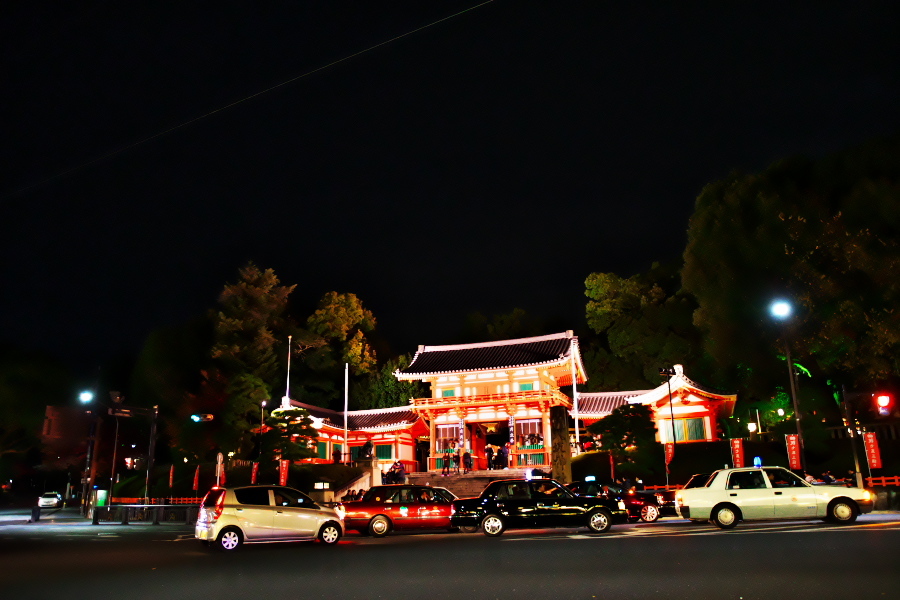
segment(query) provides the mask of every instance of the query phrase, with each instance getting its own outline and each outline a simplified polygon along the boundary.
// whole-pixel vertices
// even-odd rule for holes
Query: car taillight
[[[210,522],[214,524],[221,515],[223,511],[224,505],[225,493],[222,493],[217,500],[214,507],[211,517]]]
[[[678,506],[682,506],[682,498],[681,494],[676,494],[675,497],[675,504]]]
[[[455,506],[451,505],[451,509],[450,512],[451,516],[455,514],[456,513],[456,509]]]
[[[657,493],[656,496],[657,502],[661,505],[665,503],[665,500],[663,495],[659,493]]]

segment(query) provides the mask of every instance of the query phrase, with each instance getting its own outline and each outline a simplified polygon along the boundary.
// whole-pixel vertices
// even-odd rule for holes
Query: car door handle
[[[243,512],[243,509],[238,508],[237,510],[236,508],[236,512]]]
[[[782,495],[782,492],[778,491],[779,492],[774,492],[775,495]]]
[[[730,493],[729,495],[734,497],[738,495],[735,493]]]
[[[276,514],[281,514],[284,512],[280,510],[276,511],[275,510]]]

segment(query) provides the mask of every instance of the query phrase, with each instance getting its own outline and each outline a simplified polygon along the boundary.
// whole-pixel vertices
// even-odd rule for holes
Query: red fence
[[[199,505],[203,497],[182,497],[176,498],[156,498],[150,499],[150,504],[172,504],[176,505],[181,504],[190,505],[195,504]],[[144,504],[145,498],[114,497],[109,500],[110,503],[119,504]]]
[[[867,486],[900,486],[900,476],[890,476],[872,477],[866,478]]]

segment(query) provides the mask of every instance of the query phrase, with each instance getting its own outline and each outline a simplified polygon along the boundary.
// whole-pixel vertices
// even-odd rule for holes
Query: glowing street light
[[[789,302],[782,300],[775,300],[770,306],[770,312],[776,319],[783,320],[790,316],[792,312],[792,307]]]
[[[780,299],[772,302],[769,307],[770,313],[773,317],[781,322],[785,348],[786,359],[789,375],[790,390],[794,412],[794,416],[800,450],[800,457],[801,469],[805,470],[806,466],[803,448],[804,448],[802,432],[801,419],[797,394],[797,386],[794,372],[794,368],[791,357],[786,322],[793,312],[793,307],[787,300]]]
[[[89,403],[93,400],[94,396],[93,392],[89,391],[82,391],[78,397],[80,402],[84,404]]]

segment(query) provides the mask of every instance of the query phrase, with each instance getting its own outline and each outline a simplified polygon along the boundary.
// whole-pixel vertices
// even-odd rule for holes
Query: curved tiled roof
[[[621,392],[578,393],[578,401],[579,417],[596,416],[605,416],[610,414],[615,408],[627,404],[628,399],[645,394],[648,391],[627,391]],[[574,415],[574,408],[568,412]]]
[[[550,363],[559,363],[567,360],[577,339],[567,333],[536,337],[477,344],[442,346],[422,346],[408,367],[399,372],[403,374],[416,375],[446,373],[537,366]]]
[[[413,412],[411,408],[403,406],[390,408],[353,411],[347,411],[347,429],[354,430],[385,428],[394,428],[415,423],[420,417]],[[321,419],[327,424],[336,428],[344,428],[344,413],[291,400],[292,406],[307,410],[311,416]]]

